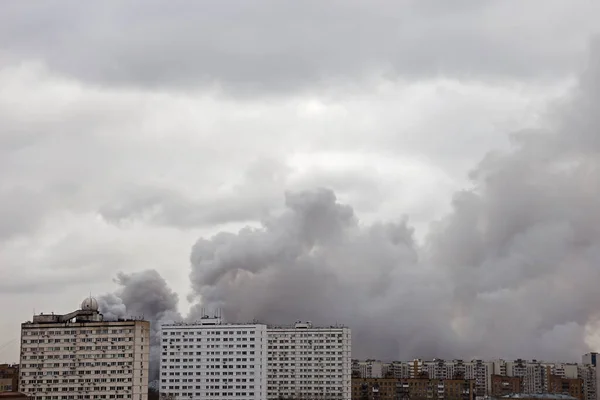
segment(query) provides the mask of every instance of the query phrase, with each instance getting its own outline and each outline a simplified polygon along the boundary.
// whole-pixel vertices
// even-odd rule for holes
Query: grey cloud
[[[567,4],[559,1],[519,2],[492,1],[483,3],[475,1],[445,3],[424,1],[369,2],[355,1],[305,1],[301,2],[261,0],[252,2],[170,2],[168,6],[156,1],[105,2],[83,5],[72,3],[63,7],[14,3],[5,6],[0,21],[0,35],[4,58],[8,60],[27,58],[41,59],[54,69],[68,75],[104,84],[182,87],[205,85],[241,92],[301,90],[333,81],[352,83],[374,74],[384,74],[389,77],[445,75],[472,79],[518,77],[536,78],[566,73],[582,59],[586,47],[581,45],[594,31],[594,16],[598,9],[594,3],[582,0]]]
[[[99,207],[99,213],[106,220],[115,223],[139,219],[160,225],[184,228],[222,224],[232,222],[255,220],[267,215],[277,205],[288,169],[278,160],[267,158],[261,158],[249,163],[239,183],[227,190],[219,191],[209,185],[200,188],[202,193],[200,198],[187,197],[181,190],[137,185],[129,185],[120,191],[108,202]]]

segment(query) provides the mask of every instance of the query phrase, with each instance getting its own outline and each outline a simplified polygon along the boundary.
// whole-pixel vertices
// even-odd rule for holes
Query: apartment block
[[[289,327],[273,326],[268,327],[268,378],[267,399],[328,399],[351,400],[351,377],[352,371],[351,348],[351,332],[349,328],[336,326],[326,327],[315,327],[309,322],[298,322]]]
[[[160,381],[159,389],[161,398],[176,399],[217,399],[264,400],[267,395],[267,326],[263,324],[226,324],[220,318],[204,316],[200,321],[187,324],[183,323],[163,325],[161,329],[161,348]]]
[[[432,379],[426,378],[407,378],[403,379],[393,378],[352,378],[352,400],[385,400],[414,399],[473,400],[475,397],[475,384],[473,380],[457,379]]]
[[[148,321],[129,319],[114,321],[105,321],[99,312],[96,300],[92,298],[86,298],[79,309],[65,315],[51,314],[34,315],[33,320],[21,324],[21,343],[19,391],[37,400],[114,399],[148,400],[149,340],[150,326]]]

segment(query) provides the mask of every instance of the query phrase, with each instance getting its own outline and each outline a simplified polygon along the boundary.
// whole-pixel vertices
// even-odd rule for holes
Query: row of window
[[[218,338],[216,337],[210,337],[205,339],[201,338],[191,338],[189,339],[185,338],[181,339],[177,338],[163,338],[162,341],[164,343],[187,342],[224,342],[231,341],[229,342],[236,341],[256,341],[254,337],[235,337],[237,338],[229,337]]]
[[[348,332],[340,331],[335,332],[320,330],[321,331],[300,332],[296,331],[290,332],[278,332],[273,330],[269,332],[269,336],[280,338],[283,337],[310,337],[314,336],[327,337],[341,337],[344,333],[348,336]]]
[[[247,354],[254,355],[255,351],[207,351],[205,355],[249,355]],[[180,354],[186,356],[193,356],[195,352],[177,352],[177,354]],[[170,355],[176,355],[176,353],[171,351]],[[162,355],[165,356],[167,355],[167,352],[163,352]],[[199,355],[202,355],[202,352],[198,352],[195,354]],[[191,362],[194,359],[190,359]]]
[[[208,349],[220,349],[224,348],[231,349],[255,348],[255,344],[235,344],[237,345],[229,344],[224,344],[218,345],[212,344],[210,345],[196,345],[170,346],[163,345],[163,351],[170,350],[178,350],[178,353],[181,348],[192,349],[203,349],[201,348]],[[172,356],[176,353],[171,353]],[[201,355],[198,352],[197,355]]]
[[[70,392],[87,390],[90,391],[106,391],[110,390],[111,391],[130,390],[132,388],[129,386],[87,386],[83,387],[57,387],[45,388],[44,391],[61,392]],[[27,388],[27,392],[36,392],[40,391],[40,388],[34,387]]]
[[[254,362],[256,358],[208,358],[204,359],[196,359],[197,362],[250,362]],[[192,362],[195,360],[193,359],[170,359],[164,358],[160,361],[165,362]]]
[[[222,381],[225,382],[254,382],[254,378],[234,378],[236,379],[230,378],[206,378],[204,381],[207,382],[214,382],[218,383]],[[171,382],[176,383],[181,381],[179,379],[168,380],[170,379],[161,378],[161,383],[169,383]],[[181,379],[182,382],[186,383],[188,382],[192,383],[195,379]],[[200,377],[197,379],[194,381],[198,383],[203,381]]]
[[[277,349],[281,350],[290,349],[288,350],[305,349],[343,349],[343,345],[297,345],[299,346],[293,345],[279,345],[281,346],[273,345],[269,345],[268,348],[270,352],[273,349],[277,350]]]
[[[276,352],[278,353],[272,352],[268,352],[268,355],[271,356],[286,357],[293,358],[297,356],[298,355],[303,355],[307,356],[309,355],[318,356],[322,356],[331,355],[329,356],[337,355],[341,353],[343,354],[345,352],[333,351],[324,351],[314,350],[316,351],[304,352]]]
[[[57,351],[100,351],[104,352],[109,351],[128,350],[132,350],[134,346],[79,346],[77,347],[45,347],[42,352],[41,348],[39,352],[42,353]],[[29,351],[35,354],[28,356],[23,356],[24,360],[28,359],[33,360],[44,358],[43,355],[36,355],[38,352],[38,349],[34,348],[31,350],[23,348],[23,352]],[[47,358],[75,358],[75,355],[71,354],[49,354],[45,356]],[[144,347],[142,345],[142,350]]]
[[[323,384],[319,387],[315,387],[314,385],[310,386],[305,386],[297,387],[294,382],[290,382],[290,386],[268,386],[267,390],[276,392],[286,390],[296,390],[309,391],[307,392],[314,391],[318,391],[323,388]],[[337,389],[338,392],[342,392],[344,388],[338,385],[339,386],[329,387],[327,388],[330,393],[333,389]],[[295,382],[305,385],[309,385],[313,382],[305,381],[303,382]]]
[[[230,399],[233,397],[252,397],[253,399],[254,393],[252,392],[246,392],[248,393],[242,392],[206,392],[201,395],[205,398],[223,398]],[[180,394],[181,397],[188,397],[193,398],[194,394],[193,392],[187,393],[185,392]]]
[[[248,375],[252,376],[255,375],[255,371],[216,371],[218,372],[212,371],[196,371],[195,374],[196,376],[200,376],[204,375],[209,376],[219,376],[224,375],[243,376]],[[261,373],[262,372],[258,371],[257,375],[260,375]],[[192,371],[191,373],[190,371],[189,375],[193,375]]]
[[[256,387],[253,385],[210,385],[202,386],[198,385],[194,387],[195,386],[165,386],[161,386],[161,390],[194,390],[192,389],[201,390],[216,390],[220,389],[224,390],[233,389],[253,389]]]
[[[76,330],[70,329],[72,330],[25,330],[22,335],[31,336],[43,336],[66,335],[89,335],[112,334],[132,334],[134,329],[82,329]]]
[[[87,364],[90,366],[95,365],[95,363],[46,363],[41,362],[38,363],[23,364],[23,368],[58,368],[62,367],[69,368],[79,366],[88,366]],[[103,358],[107,359],[114,358],[132,358],[134,354],[86,354],[78,357],[79,358]]]
[[[87,375],[124,374],[130,374],[132,369],[118,369],[116,370],[71,370],[55,371],[57,370],[49,371],[47,370],[43,371],[23,372],[21,376],[60,376],[83,375]],[[128,367],[131,368],[131,366]]]
[[[21,382],[24,384],[54,384],[77,383],[90,383],[95,382],[93,383],[114,382],[130,382],[133,380],[130,378],[96,378],[94,379],[88,378],[86,379],[54,379],[50,380],[50,379],[45,380],[41,379],[33,380],[25,380]]]
[[[195,331],[189,330],[191,331],[162,331],[163,336],[167,335],[170,336],[178,336],[195,335],[193,334],[200,335],[235,335],[233,334],[242,335],[255,334],[255,331],[236,331],[228,330],[230,331],[208,330],[199,330]]]
[[[286,344],[309,343],[341,343],[344,341],[343,340],[340,335],[340,337],[339,338],[331,339],[304,339],[298,340],[276,339],[269,339],[268,342],[270,344]]]
[[[83,342],[87,343],[110,342],[112,343],[117,342],[129,342],[133,341],[133,337],[101,337],[93,338],[85,337],[83,338],[59,338],[37,339],[26,339],[22,340],[22,344],[41,344],[64,343],[72,343]],[[142,343],[144,338],[141,338]]]
[[[95,399],[130,399],[132,398],[130,394],[113,394],[111,395],[67,395],[37,396],[33,396],[29,397],[29,400],[72,400]]]
[[[307,379],[306,383],[319,384],[332,384],[341,382],[345,377],[341,374],[329,374],[325,375],[311,374],[309,375],[267,375],[267,379],[275,381],[279,384],[284,384],[289,381],[290,384],[294,382],[299,382],[303,380],[303,379]],[[347,374],[345,378],[348,378]]]
[[[312,361],[316,362],[331,361],[343,361],[343,357],[309,357],[307,356],[303,357],[295,356],[297,357],[290,356],[292,357],[268,357],[267,360],[270,361],[285,361],[284,358],[289,358],[291,362],[292,361]]]

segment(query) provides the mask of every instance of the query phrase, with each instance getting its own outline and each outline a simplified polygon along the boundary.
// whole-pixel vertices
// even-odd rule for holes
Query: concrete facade
[[[267,326],[262,324],[225,324],[218,318],[204,318],[197,322],[188,324],[171,324],[161,326],[160,396],[164,399],[216,399],[265,400],[267,393]]]
[[[147,400],[148,382],[150,325],[148,321],[136,320],[103,321],[97,309],[97,304],[90,308],[90,302],[83,301],[82,309],[66,315],[44,315],[34,316],[33,322],[23,323],[21,327],[21,365],[19,385],[19,391],[37,400],[116,399]]]
[[[268,382],[267,399],[328,399],[351,400],[351,380],[352,370],[351,347],[351,330],[346,327],[313,327],[310,322],[305,323],[299,322],[290,327],[268,327]]]

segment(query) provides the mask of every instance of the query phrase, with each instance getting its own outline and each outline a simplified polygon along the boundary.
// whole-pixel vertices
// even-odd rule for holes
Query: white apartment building
[[[310,322],[298,322],[292,327],[268,327],[268,378],[267,399],[328,399],[351,400],[351,373],[352,369],[351,350],[351,332],[349,328],[343,327],[313,327]]]
[[[104,321],[95,299],[87,298],[82,303],[80,309],[65,315],[49,314],[34,315],[32,322],[26,322],[21,325],[20,391],[36,400],[128,399],[135,400],[147,400],[148,387],[149,341],[150,325],[148,321],[133,320]]]
[[[265,400],[267,395],[267,326],[262,324],[226,324],[219,318],[204,317],[198,322],[186,324],[182,323],[163,325],[161,331],[160,398],[179,399],[214,399]]]

